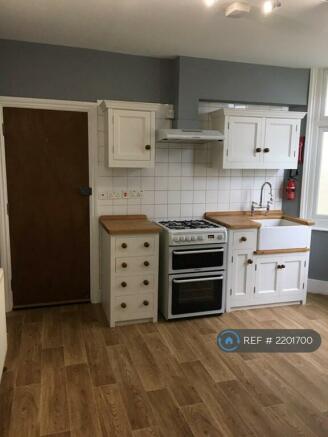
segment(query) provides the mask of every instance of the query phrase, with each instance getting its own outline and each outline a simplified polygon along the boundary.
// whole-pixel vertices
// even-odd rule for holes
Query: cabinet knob
[[[148,280],[144,280],[143,283],[146,287],[147,286],[149,285],[149,281]]]
[[[144,266],[148,267],[150,265],[149,261],[144,261]]]
[[[125,249],[126,247],[127,249],[127,244],[126,243],[122,243],[121,247]]]
[[[122,268],[127,268],[127,264],[128,263],[124,262],[121,264]]]
[[[285,265],[281,265],[281,268],[284,269],[287,267]]]
[[[145,144],[145,150],[151,150],[151,145],[147,144],[146,146]]]
[[[149,242],[145,242],[144,245],[144,247],[148,248],[150,246]]]
[[[148,306],[149,305],[149,301],[148,300],[144,300],[143,303],[144,306]]]
[[[258,153],[262,152],[262,148],[258,147],[256,149],[256,153]]]
[[[264,150],[264,153],[266,153],[270,152],[270,148],[264,148],[263,152]]]
[[[248,239],[244,236],[240,238],[241,243],[242,242],[246,242],[247,240]]]
[[[127,283],[126,282],[122,282],[121,285],[124,289],[127,285]]]
[[[253,260],[252,259],[248,259],[247,262],[247,263],[251,265],[252,263],[253,265]]]
[[[127,306],[128,305],[124,302],[123,303],[122,301],[121,306],[124,310]]]

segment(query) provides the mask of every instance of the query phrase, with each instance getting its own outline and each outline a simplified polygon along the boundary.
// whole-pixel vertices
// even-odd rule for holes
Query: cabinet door
[[[280,294],[281,297],[285,296],[294,295],[300,295],[304,293],[305,283],[304,284],[307,259],[307,255],[301,254],[299,255],[295,254],[281,258],[281,267]]]
[[[280,269],[277,267],[280,265],[281,257],[273,257],[265,255],[257,258],[255,267],[256,273],[254,296],[255,300],[264,300],[262,301],[270,300],[274,298],[279,296],[279,275]]]
[[[258,163],[262,161],[262,153],[255,150],[259,148],[263,151],[263,118],[259,117],[244,117],[230,116],[227,121],[227,130],[228,134],[225,143],[225,167],[228,168],[230,163],[231,168],[256,168]]]
[[[299,120],[279,118],[265,118],[265,133],[263,153],[263,162],[266,164],[276,165],[280,164],[284,168],[296,168],[298,155],[299,132],[300,122]]]
[[[231,274],[231,283],[230,296],[231,306],[241,306],[249,304],[251,299],[254,285],[254,271],[253,252],[248,250],[239,250],[233,252],[233,256],[231,266],[232,271]]]
[[[155,129],[155,119],[153,111],[124,110],[120,109],[112,109],[112,156],[113,164],[120,162],[128,166],[141,167],[145,164],[152,162],[154,157],[154,153],[155,139],[154,135]]]

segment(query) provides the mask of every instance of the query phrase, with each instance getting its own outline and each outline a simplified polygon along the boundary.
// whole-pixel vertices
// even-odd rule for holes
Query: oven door
[[[216,314],[224,312],[225,304],[225,298],[224,294],[225,286],[225,272],[219,271],[215,271],[217,272],[177,275],[170,276],[169,297],[169,318],[177,318],[209,314]]]
[[[207,271],[223,269],[225,268],[225,244],[220,245],[196,245],[180,247],[170,247],[169,264],[169,273],[182,273],[202,271]]]

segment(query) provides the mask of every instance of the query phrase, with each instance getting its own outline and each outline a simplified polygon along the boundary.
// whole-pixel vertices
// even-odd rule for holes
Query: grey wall
[[[174,78],[173,60],[119,54],[101,51],[5,40],[0,40],[0,95],[26,97],[92,101],[99,99],[115,99],[169,103],[173,102],[173,97],[175,89],[172,85]]]
[[[177,119],[176,125],[185,128],[199,127],[198,118],[198,100],[207,100],[267,104],[306,105],[307,101],[310,69],[297,69],[241,63],[183,57],[179,57],[176,63],[179,78],[177,95],[175,100]]]
[[[328,281],[328,232],[318,231],[313,231],[312,236],[310,261],[309,276],[312,279]],[[291,201],[283,200],[283,210],[288,214],[299,216],[300,210],[300,202],[302,182],[303,165],[299,165],[299,174],[297,177],[297,197],[295,201]],[[306,118],[302,122],[301,130],[303,135],[305,135],[306,123]],[[290,109],[295,110],[306,111],[307,107],[293,107]],[[289,175],[289,171],[285,171],[285,185]]]

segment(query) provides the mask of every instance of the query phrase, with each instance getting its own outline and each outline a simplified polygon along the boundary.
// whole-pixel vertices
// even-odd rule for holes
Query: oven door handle
[[[181,251],[173,251],[172,253],[175,255],[183,255],[194,254],[211,253],[215,253],[224,252],[225,249],[224,248],[220,248],[218,249],[199,250]]]
[[[203,277],[192,279],[179,280],[173,279],[173,282],[178,283],[188,283],[197,282],[208,281],[210,280],[215,281],[222,280],[223,278],[223,276],[218,276],[216,277]]]

